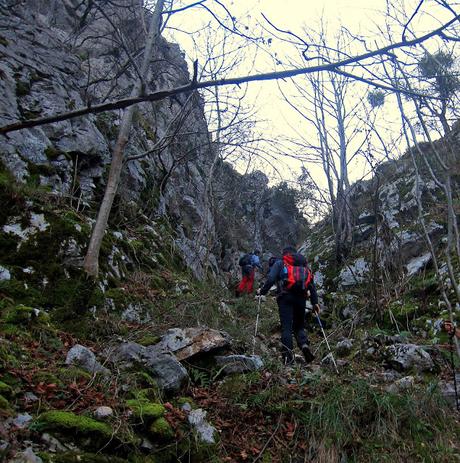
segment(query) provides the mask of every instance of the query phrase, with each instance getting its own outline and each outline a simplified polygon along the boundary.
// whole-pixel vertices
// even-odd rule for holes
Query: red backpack
[[[313,275],[308,266],[305,257],[300,254],[296,253],[294,254],[287,254],[283,256],[283,268],[281,276],[281,279],[283,283],[283,289],[290,292],[306,292],[313,279]]]

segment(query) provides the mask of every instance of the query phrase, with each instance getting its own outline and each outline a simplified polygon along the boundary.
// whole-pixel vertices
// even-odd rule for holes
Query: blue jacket
[[[278,259],[272,266],[270,270],[265,283],[260,292],[263,295],[267,294],[271,287],[275,284],[277,285],[277,291],[278,295],[283,296],[283,291],[281,287],[281,283],[282,279],[281,275],[283,270],[284,265],[282,259]],[[316,287],[312,277],[312,279],[307,289],[310,293],[310,300],[313,305],[318,304],[318,297]]]
[[[251,264],[254,268],[257,267],[261,270],[262,270],[262,266],[261,266],[259,257],[257,255],[253,254],[251,254]]]

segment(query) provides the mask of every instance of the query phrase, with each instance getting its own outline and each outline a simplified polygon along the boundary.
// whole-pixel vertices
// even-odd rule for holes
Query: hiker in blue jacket
[[[306,300],[309,294],[313,309],[318,314],[320,310],[317,292],[313,279],[313,274],[309,269],[305,258],[292,246],[287,246],[283,251],[283,257],[275,261],[271,267],[266,282],[258,292],[259,295],[265,295],[275,283],[277,287],[277,300],[281,325],[282,356],[284,364],[292,364],[294,360],[292,334],[295,335],[298,346],[301,350],[308,364],[315,358],[309,348],[309,342],[304,328],[305,320]]]

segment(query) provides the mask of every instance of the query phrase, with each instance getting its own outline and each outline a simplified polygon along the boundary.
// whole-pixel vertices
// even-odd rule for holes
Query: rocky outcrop
[[[413,344],[395,344],[387,347],[387,360],[389,365],[399,371],[407,371],[413,369],[418,372],[434,371],[433,370],[435,366],[430,354],[421,347]]]
[[[150,217],[167,215],[174,225],[175,243],[187,266],[201,279],[207,271],[217,274],[222,270],[233,271],[239,251],[259,247],[270,252],[278,251],[284,239],[294,242],[298,239],[301,219],[296,208],[296,220],[284,207],[277,190],[268,187],[268,180],[261,172],[242,177],[227,163],[217,163],[209,183],[210,169],[217,155],[204,116],[203,102],[199,94],[184,94],[153,103],[145,103],[137,106],[130,138],[125,154],[127,159],[119,191],[122,206],[132,214],[143,214]],[[130,64],[131,56],[142,47],[145,15],[138,0],[123,0],[100,7],[93,2],[38,0],[15,2],[4,0],[0,17],[0,51],[2,58],[0,69],[0,126],[15,121],[47,116],[127,96],[132,88],[135,71]],[[92,199],[100,197],[122,113],[114,111],[82,117],[12,133],[2,140],[0,160],[18,180],[48,189],[56,195],[63,195],[80,208],[93,207]],[[174,87],[190,81],[187,65],[179,46],[160,39],[151,71],[149,90]],[[156,146],[172,132],[176,135],[158,150]],[[124,276],[114,265],[112,274],[118,278]],[[81,255],[71,257],[81,264]],[[124,37],[124,44],[119,43],[120,34]],[[210,185],[215,197],[210,199]],[[125,317],[132,319],[131,311]]]
[[[181,361],[202,353],[207,353],[219,349],[225,348],[230,346],[230,338],[227,333],[214,330],[207,328],[189,328],[183,329],[175,328],[169,330],[162,338],[160,342],[152,346],[148,347],[148,351],[152,353],[161,353],[170,352],[174,354],[177,359]]]

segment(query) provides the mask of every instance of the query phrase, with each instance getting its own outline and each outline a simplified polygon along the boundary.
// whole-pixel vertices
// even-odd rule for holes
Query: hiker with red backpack
[[[267,280],[263,286],[256,294],[265,295],[275,283],[277,287],[277,300],[281,325],[282,358],[284,364],[290,364],[294,362],[292,333],[295,335],[298,346],[301,350],[308,364],[315,358],[309,348],[309,342],[304,328],[305,320],[306,301],[309,293],[314,312],[318,314],[320,310],[316,288],[313,279],[313,275],[308,267],[306,259],[291,245],[283,249],[282,257],[273,264],[268,275]]]
[[[236,292],[237,296],[238,296],[244,293],[250,294],[253,292],[253,288],[255,275],[255,269],[258,268],[262,271],[262,267],[260,263],[260,257],[259,259],[260,251],[256,250],[251,254],[249,253],[244,255],[240,258],[239,262],[242,272],[242,279],[237,288]]]

